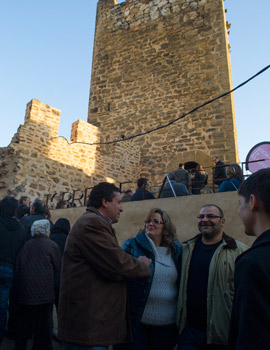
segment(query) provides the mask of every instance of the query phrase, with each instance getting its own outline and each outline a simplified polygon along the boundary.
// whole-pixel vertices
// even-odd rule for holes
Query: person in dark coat
[[[27,234],[27,239],[30,239],[31,237],[31,227],[32,225],[35,221],[45,219],[45,207],[46,207],[43,201],[39,199],[36,199],[32,204],[30,208],[30,215],[22,218],[21,222],[24,226]]]
[[[13,283],[16,258],[25,241],[25,232],[23,227],[15,217],[17,206],[18,208],[18,202],[14,197],[7,196],[1,201],[0,218],[0,345],[2,341],[5,333],[7,319],[8,301],[11,288]]]
[[[14,293],[13,286],[10,291],[8,307],[8,316],[9,314],[5,336],[10,339],[15,339],[17,316],[16,317],[17,311],[16,302],[14,297]],[[24,196],[20,198],[20,199],[18,207],[16,211],[16,216],[19,221],[21,221],[25,216],[29,216],[30,214],[30,207],[24,204],[21,203],[24,202],[29,204],[29,198],[25,196]],[[25,232],[25,239],[29,239],[31,238],[29,233],[27,237],[27,232]],[[24,225],[21,226],[25,229]]]
[[[219,187],[223,180],[224,181],[227,177],[226,171],[226,167],[224,163],[225,162],[222,162],[217,156],[213,157],[213,161],[215,165],[213,177],[214,177],[214,184],[218,185]]]
[[[18,256],[16,264],[14,289],[18,310],[18,316],[15,346],[15,350],[25,350],[27,345],[27,338],[34,333],[33,350],[52,350],[53,313],[54,291],[54,283],[55,273],[60,270],[61,262],[61,255],[60,250],[57,244],[49,239],[50,231],[50,224],[48,220],[44,219],[35,221],[31,227],[31,231],[33,238],[25,243]]]
[[[137,201],[144,200],[155,199],[154,195],[149,191],[148,190],[150,186],[149,181],[147,178],[139,178],[137,182],[137,187],[136,191],[131,197],[131,201]]]
[[[27,206],[23,204],[19,204],[16,212],[16,216],[18,220],[22,220],[23,218],[23,217],[31,215],[30,214],[30,207]]]
[[[237,191],[243,181],[243,176],[241,167],[237,164],[230,164],[227,168],[227,180],[224,180],[221,184],[218,190],[218,192],[222,192]]]
[[[142,255],[138,260],[125,253],[118,244],[112,224],[117,222],[123,209],[121,203],[121,197],[120,190],[111,183],[103,182],[93,187],[89,197],[86,211],[73,226],[67,240],[63,258],[59,304],[58,321],[58,333],[62,343],[63,350],[84,349],[109,349],[109,345],[130,341],[130,327],[127,301],[126,284],[128,280],[135,278],[147,278],[151,275],[149,267],[151,260]]]
[[[170,184],[167,179],[166,182],[161,192],[160,197],[160,198],[164,198],[175,197],[174,194],[175,192],[176,197],[181,196],[185,196],[189,195],[189,192],[186,186],[182,183],[178,183],[174,180],[176,180],[176,177],[174,173],[170,172],[170,173],[166,174],[170,181]],[[173,194],[172,188],[173,188],[174,192]]]
[[[191,177],[190,173],[186,170],[185,171],[185,167],[183,163],[179,163],[179,168],[174,172],[176,177],[176,181],[177,183],[181,183],[185,185],[188,189],[190,194],[191,194]]]
[[[208,175],[201,165],[198,164],[196,167],[196,170],[195,174],[192,175],[192,194],[197,195],[201,194],[201,188],[202,190],[205,186],[208,178]]]
[[[64,250],[66,242],[70,229],[70,224],[68,220],[64,218],[59,218],[54,225],[50,235],[50,239],[54,241],[59,247],[60,249],[62,258],[64,254]],[[55,303],[58,313],[58,307],[59,297],[60,285],[61,273],[60,271],[56,273],[55,280]]]
[[[266,350],[270,348],[270,168],[257,171],[245,180],[238,190],[239,198],[239,206],[238,213],[244,225],[246,234],[257,237],[255,241],[250,249],[246,251],[236,259],[235,272],[235,293],[233,306],[229,342],[231,350]]]

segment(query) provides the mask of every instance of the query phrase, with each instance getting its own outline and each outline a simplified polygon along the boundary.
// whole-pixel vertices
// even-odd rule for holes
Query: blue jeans
[[[7,319],[8,301],[11,288],[13,281],[14,273],[12,268],[7,266],[0,266],[0,345],[4,337],[6,327]]]
[[[206,342],[206,333],[203,331],[194,328],[189,326],[186,326],[181,334],[178,339],[177,350],[211,350],[224,350],[228,349],[228,345],[208,344]]]
[[[110,348],[107,346],[86,346],[78,345],[70,343],[62,342],[62,350],[107,350]]]

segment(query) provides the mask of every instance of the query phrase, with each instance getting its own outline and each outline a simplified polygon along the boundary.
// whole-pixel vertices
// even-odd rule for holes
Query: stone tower
[[[101,141],[110,141],[150,130],[167,123],[209,100],[231,89],[232,85],[225,13],[222,0],[128,0],[118,5],[116,0],[98,0],[89,107],[88,122],[100,128]],[[176,169],[179,162],[194,164],[199,163],[205,167],[212,167],[212,158],[214,154],[227,163],[238,162],[238,155],[233,94],[208,105],[167,127],[134,139],[134,144],[139,145],[141,151],[140,174],[148,176],[156,181],[168,171]]]

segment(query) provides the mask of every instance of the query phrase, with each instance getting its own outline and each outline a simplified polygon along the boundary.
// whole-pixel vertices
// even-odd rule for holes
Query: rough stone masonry
[[[102,180],[118,183],[129,181],[135,182],[139,176],[147,176],[154,184],[160,184],[166,172],[176,169],[179,162],[190,163],[197,163],[207,166],[212,166],[212,156],[216,155],[228,163],[238,161],[238,156],[233,99],[231,95],[217,101],[180,120],[168,127],[132,140],[108,145],[90,145],[94,143],[105,142],[119,139],[155,128],[173,120],[182,114],[232,88],[226,21],[222,0],[128,0],[120,4],[115,0],[98,0],[89,107],[88,122],[80,120],[73,122],[70,141],[79,143],[69,144],[58,136],[60,113],[58,109],[34,99],[27,104],[24,126],[20,126],[8,147],[0,149],[0,197],[8,193],[18,196],[28,194],[32,199],[50,194],[79,190],[90,187]]]
[[[184,113],[232,88],[226,18],[222,0],[128,0],[118,5],[114,0],[100,0],[98,3],[92,71],[88,121],[100,129],[102,141],[109,141],[143,132],[168,123]],[[179,162],[196,162],[205,166],[212,165],[212,156],[216,155],[226,162],[237,162],[238,155],[233,99],[232,94],[161,130],[133,140],[141,148],[141,171],[143,175],[157,174],[155,181],[168,171],[176,169]]]

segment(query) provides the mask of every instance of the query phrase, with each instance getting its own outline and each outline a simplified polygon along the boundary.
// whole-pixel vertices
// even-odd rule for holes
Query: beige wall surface
[[[197,216],[201,207],[206,204],[215,204],[219,206],[223,209],[226,220],[224,230],[227,234],[250,246],[254,240],[254,237],[250,237],[245,234],[243,225],[237,213],[238,203],[238,196],[236,192],[230,192],[226,193],[220,193],[173,198],[149,200],[143,201],[123,203],[124,210],[118,223],[114,225],[119,243],[122,244],[126,239],[134,236],[138,233],[139,229],[144,227],[144,221],[151,208],[160,208],[167,211],[176,227],[179,241],[183,242],[194,236],[198,233],[197,222]],[[61,217],[66,217],[72,224],[86,211],[84,206],[79,208],[54,210],[52,212],[52,221],[54,222]]]

